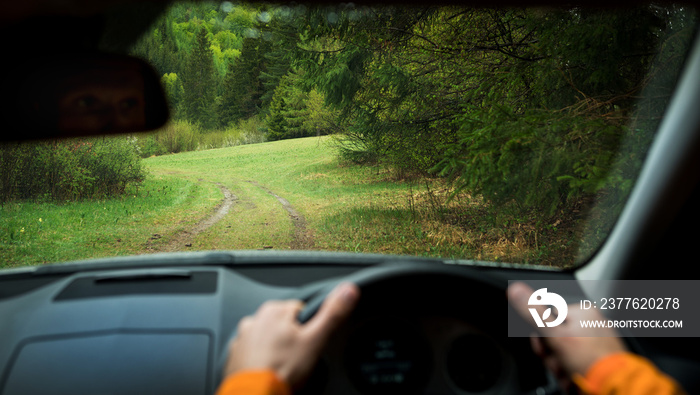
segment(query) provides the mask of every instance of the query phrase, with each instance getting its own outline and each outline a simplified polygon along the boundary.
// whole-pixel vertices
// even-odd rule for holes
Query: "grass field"
[[[294,249],[294,237],[300,226],[275,196],[283,198],[303,217],[305,235],[315,250],[370,252],[548,264],[571,261],[575,245],[569,242],[577,232],[574,224],[542,224],[538,218],[519,218],[502,209],[491,209],[479,199],[464,194],[445,205],[450,189],[440,180],[398,180],[383,168],[346,165],[336,159],[330,137],[289,140],[152,157],[144,161],[151,175],[142,185],[121,198],[100,201],[51,203],[8,203],[0,208],[0,256],[4,267],[98,257],[175,250],[240,249]],[[235,194],[235,202],[223,219],[185,241],[179,241],[193,225],[210,215],[223,197],[219,184]]]
[[[3,268],[30,264],[49,263],[97,257],[143,253],[149,251],[152,234],[168,234],[190,225],[209,212],[219,199],[219,191],[215,186],[197,183],[185,179],[163,176],[151,176],[138,188],[132,188],[128,194],[116,199],[54,203],[16,202],[4,204],[0,210],[0,256]]]

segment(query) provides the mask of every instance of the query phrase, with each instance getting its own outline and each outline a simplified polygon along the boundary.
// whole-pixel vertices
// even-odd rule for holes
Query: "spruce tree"
[[[284,84],[280,84],[275,91],[271,102],[266,120],[268,128],[268,140],[274,141],[275,140],[279,140],[287,138],[287,124],[285,118],[286,105],[285,100],[285,90],[286,86]]]
[[[267,61],[263,55],[270,50],[270,43],[260,38],[246,38],[243,42],[241,54],[235,62],[229,65],[227,74],[224,80],[223,94],[218,113],[220,126],[225,126],[238,120],[248,118],[258,113],[262,105],[261,98],[264,93],[264,86],[259,77],[261,73],[267,70]]]
[[[183,108],[186,118],[191,121],[200,125],[205,128],[210,128],[214,127],[214,105],[216,86],[215,88],[213,57],[206,29],[202,26],[196,36],[196,43],[188,58],[185,72],[182,77],[184,90],[183,101]]]

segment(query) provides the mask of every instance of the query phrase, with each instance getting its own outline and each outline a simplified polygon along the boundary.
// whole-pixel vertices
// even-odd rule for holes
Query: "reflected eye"
[[[119,107],[122,109],[131,109],[136,107],[139,106],[139,100],[135,98],[129,98],[121,101],[120,100]]]
[[[89,109],[94,107],[98,104],[99,100],[94,96],[90,95],[86,95],[80,97],[74,101],[74,107],[81,109]]]

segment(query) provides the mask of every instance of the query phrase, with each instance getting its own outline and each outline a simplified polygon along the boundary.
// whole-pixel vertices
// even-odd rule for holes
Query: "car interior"
[[[634,188],[611,232],[589,260],[576,268],[547,270],[526,265],[389,255],[308,251],[214,251],[182,252],[106,258],[0,270],[0,394],[213,394],[219,385],[228,345],[241,318],[253,314],[265,300],[299,299],[307,303],[298,320],[308,321],[333,287],[346,280],[358,284],[363,295],[349,322],[334,334],[301,394],[553,394],[564,393],[531,348],[528,338],[507,337],[508,280],[663,280],[698,279],[693,250],[700,209],[700,40],[694,39],[677,86]],[[65,9],[56,2],[21,3],[9,7],[2,23],[6,51],[23,54],[22,42],[7,38],[27,24],[41,20],[41,35],[49,48],[66,56],[53,59],[70,74],[81,70],[69,63],[76,59],[102,59],[84,50],[97,35],[114,33],[114,25],[95,23],[95,16],[114,8],[79,2]],[[631,350],[646,357],[681,384],[688,393],[700,393],[700,338],[654,338],[624,338]],[[97,131],[74,129],[53,131],[42,117],[16,117],[27,108],[15,95],[27,88],[5,75],[2,115],[10,123],[3,132],[4,141],[93,134]],[[168,3],[147,4],[124,3],[114,18],[128,18],[132,29],[112,40],[116,52],[135,40]],[[145,64],[115,57],[114,66],[139,71],[148,97],[162,96],[155,77]],[[165,105],[156,103],[134,127],[152,129],[166,122]],[[11,62],[14,72],[32,73],[36,60]]]

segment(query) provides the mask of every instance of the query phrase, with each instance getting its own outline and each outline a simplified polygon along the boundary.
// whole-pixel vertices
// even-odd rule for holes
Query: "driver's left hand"
[[[300,324],[296,317],[303,307],[303,303],[299,300],[271,301],[264,303],[254,315],[243,318],[239,323],[237,336],[230,345],[229,356],[224,371],[224,376],[247,370],[273,370],[282,381],[297,389],[310,374],[332,332],[346,320],[353,310],[359,298],[360,292],[356,284],[344,283],[336,287],[328,296],[316,314],[306,324]]]

